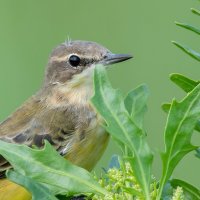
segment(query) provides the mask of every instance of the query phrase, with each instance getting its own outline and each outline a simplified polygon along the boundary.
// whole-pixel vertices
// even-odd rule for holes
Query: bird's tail
[[[6,179],[0,179],[0,200],[31,200],[31,196],[29,192],[22,187]]]

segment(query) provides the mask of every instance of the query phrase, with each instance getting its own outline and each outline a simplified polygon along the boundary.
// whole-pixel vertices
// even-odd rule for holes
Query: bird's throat
[[[87,69],[80,74],[76,75],[70,80],[67,82],[63,84],[57,84],[52,88],[52,92],[51,93],[47,99],[47,102],[49,106],[58,107],[62,106],[62,107],[66,105],[67,106],[71,105],[82,106],[89,103],[89,101],[93,95],[93,81],[94,67],[92,67]]]

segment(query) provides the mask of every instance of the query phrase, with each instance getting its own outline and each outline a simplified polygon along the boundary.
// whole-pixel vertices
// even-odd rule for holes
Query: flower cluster
[[[133,169],[132,169],[130,164],[127,162],[124,163],[126,164],[122,164],[119,169],[114,167],[109,169],[108,169],[106,173],[99,178],[95,177],[98,180],[99,184],[109,192],[109,195],[103,196],[96,194],[92,197],[92,200],[145,200],[142,194],[142,190],[134,175]],[[150,187],[151,194],[150,195],[152,200],[155,200],[157,195],[158,188],[158,184],[155,178],[153,177],[152,176],[152,181]],[[177,188],[173,193],[171,200],[184,200],[183,191],[181,187],[177,187]]]

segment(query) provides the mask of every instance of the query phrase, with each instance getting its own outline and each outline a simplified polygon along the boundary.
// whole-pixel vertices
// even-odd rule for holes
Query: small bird
[[[0,140],[11,143],[24,144],[30,147],[34,145],[40,148],[44,147],[44,140],[48,140],[51,145],[63,156],[74,164],[91,171],[103,153],[109,141],[109,136],[101,125],[103,120],[90,103],[90,99],[93,95],[93,73],[96,65],[100,64],[105,66],[130,59],[133,56],[126,54],[114,54],[104,47],[94,42],[84,41],[68,41],[57,46],[52,52],[49,59],[45,74],[44,82],[40,90],[28,100],[10,116],[0,124]],[[27,200],[32,198],[26,190],[19,186],[6,180],[5,175],[5,171],[11,167],[4,157],[0,155],[0,200]]]

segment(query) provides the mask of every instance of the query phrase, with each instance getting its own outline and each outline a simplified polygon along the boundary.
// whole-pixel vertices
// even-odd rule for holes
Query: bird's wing
[[[4,121],[1,123],[0,124],[0,138],[12,138],[12,137],[17,135],[21,133],[19,132],[24,132],[24,131],[32,120],[35,115],[41,110],[41,104],[39,100],[37,100],[34,96],[27,101],[11,115]]]
[[[44,143],[44,140],[48,140],[55,148],[58,152],[62,154],[64,144],[66,146],[70,141],[71,136],[70,131],[66,135],[66,132],[55,127],[51,126],[51,121],[55,120],[55,115],[56,111],[55,110],[51,112],[49,118],[45,124],[41,119],[41,113],[44,113],[44,109],[41,104],[39,100],[32,98],[27,101],[24,105],[13,113],[13,114],[0,124],[0,139],[7,142],[20,144],[24,144],[31,147],[32,146],[43,147]],[[10,169],[10,164],[0,154],[0,177],[5,175],[5,170]]]
[[[31,127],[30,126],[32,122],[34,115],[38,112],[39,108],[39,101],[37,102],[33,97],[26,102],[10,116],[4,121],[0,124],[0,140],[1,140],[12,143],[27,144],[27,145],[31,144],[31,139],[33,132],[27,132],[29,131]],[[5,175],[4,174],[5,170],[9,168],[10,164],[0,155],[0,178]]]

